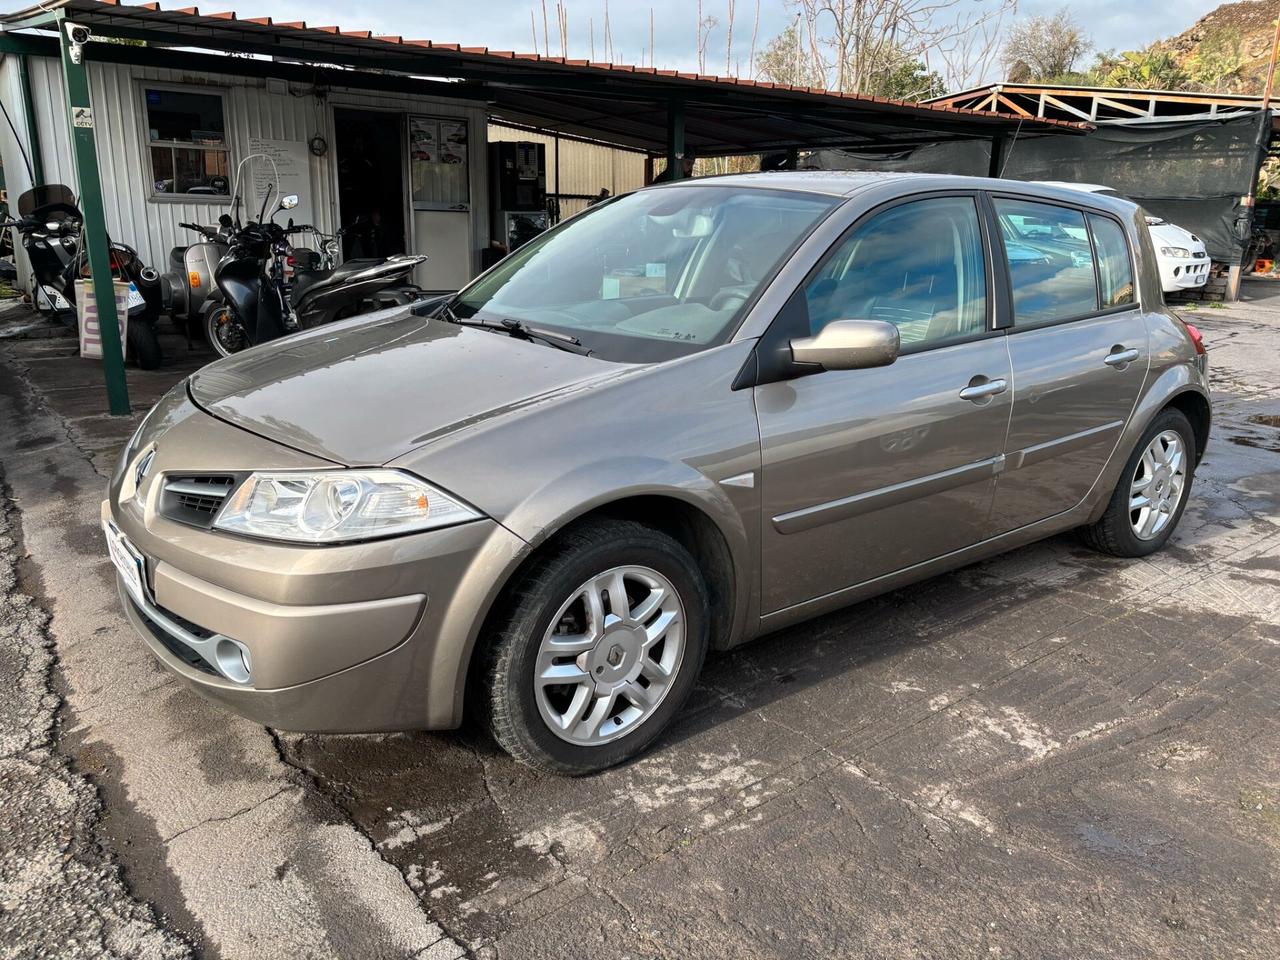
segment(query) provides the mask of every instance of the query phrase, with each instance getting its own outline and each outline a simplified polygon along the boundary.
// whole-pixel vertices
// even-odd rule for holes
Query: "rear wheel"
[[[1181,411],[1170,408],[1161,412],[1147,428],[1130,456],[1106,511],[1099,520],[1081,531],[1084,542],[1098,551],[1121,557],[1142,557],[1159,550],[1171,536],[1185,508],[1194,474],[1196,442],[1189,420]]]
[[[706,654],[709,607],[706,588],[695,562],[684,547],[665,534],[630,521],[589,521],[560,536],[520,579],[489,642],[481,692],[488,727],[501,747],[521,762],[549,772],[578,775],[602,770],[638,754],[657,737],[690,696]]]

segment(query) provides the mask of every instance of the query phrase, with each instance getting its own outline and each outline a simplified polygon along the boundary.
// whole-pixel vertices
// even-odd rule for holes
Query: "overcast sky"
[[[366,29],[413,38],[526,51],[533,47],[530,13],[533,9],[540,38],[542,30],[541,0],[369,0],[360,4],[330,0],[242,0],[236,6],[241,17],[269,15],[282,20],[304,19],[313,25],[338,25],[352,29]],[[691,69],[696,63],[697,0],[612,0],[609,8],[615,51],[613,61],[638,64],[648,53],[650,8],[654,9],[655,65]],[[1071,0],[1072,13],[1101,49],[1131,49],[1182,31],[1218,4],[1211,0]],[[604,0],[567,0],[571,56],[584,58],[589,54],[588,20],[595,21],[596,59],[604,59],[602,36]],[[703,0],[703,13],[721,21],[708,43],[708,71],[725,72],[725,33],[727,0]],[[733,46],[743,74],[747,73],[755,0],[738,0]],[[785,0],[760,0],[761,10],[758,47],[782,30],[793,16]],[[1063,5],[1063,0],[1022,0],[1019,17],[1052,12]],[[547,0],[553,54],[559,53],[554,0]],[[963,5],[976,0],[957,0]]]

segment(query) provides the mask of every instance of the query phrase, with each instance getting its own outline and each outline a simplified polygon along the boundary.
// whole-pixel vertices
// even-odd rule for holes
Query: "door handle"
[[[1007,383],[1005,379],[986,380],[977,384],[971,381],[970,385],[960,390],[959,395],[962,399],[975,402],[981,402],[1006,391]],[[975,376],[974,380],[979,379]]]
[[[1113,351],[1104,359],[1104,363],[1113,367],[1120,367],[1135,361],[1139,358],[1139,351],[1136,349],[1126,349],[1116,350],[1113,347]]]

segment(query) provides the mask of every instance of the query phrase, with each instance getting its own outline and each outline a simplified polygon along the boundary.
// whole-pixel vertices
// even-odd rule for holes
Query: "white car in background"
[[[1163,290],[1169,292],[1203,287],[1210,276],[1211,263],[1202,240],[1188,231],[1159,217],[1146,213],[1146,220],[1156,253]],[[1128,199],[1113,189],[1102,185],[1041,180],[1042,184]]]

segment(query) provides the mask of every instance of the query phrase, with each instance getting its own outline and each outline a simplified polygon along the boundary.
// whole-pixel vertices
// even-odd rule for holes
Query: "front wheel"
[[[1159,550],[1173,533],[1185,508],[1194,474],[1196,442],[1189,420],[1180,410],[1170,408],[1161,412],[1148,427],[1133,450],[1105,512],[1099,520],[1081,531],[1084,542],[1095,550],[1119,557],[1142,557]]]
[[[499,745],[519,761],[550,773],[581,775],[606,769],[643,751],[689,699],[708,647],[709,602],[706,586],[693,558],[682,545],[664,533],[627,520],[588,521],[559,536],[516,584],[489,643],[481,693],[488,726]]]
[[[216,304],[205,313],[205,334],[211,346],[223,357],[228,357],[245,349],[248,345],[247,335],[242,324],[229,307],[223,304]]]

